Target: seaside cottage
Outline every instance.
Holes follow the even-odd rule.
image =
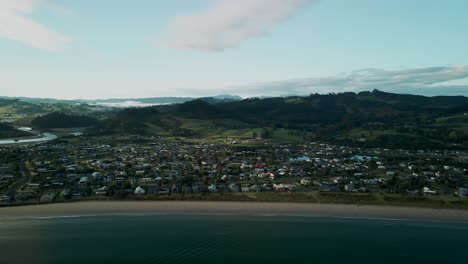
[[[83,188],[87,187],[87,186],[89,182],[89,178],[85,176],[83,178],[82,176],[78,183],[79,186]]]
[[[215,184],[212,184],[208,187],[208,191],[212,193],[213,193],[217,192],[217,188]]]
[[[134,194],[137,195],[143,195],[145,194],[145,190],[141,187],[139,186],[135,189]]]
[[[106,195],[108,190],[109,189],[105,186],[102,187],[97,189],[95,192],[96,195]]]

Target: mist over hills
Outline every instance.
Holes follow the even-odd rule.
[[[98,99],[80,99],[72,100],[48,98],[40,98],[18,97],[8,97],[0,96],[0,99],[13,100],[34,104],[60,104],[75,105],[79,104],[100,105],[114,107],[122,107],[145,106],[156,105],[175,104],[182,103],[198,99],[202,99],[211,103],[216,103],[236,101],[242,100],[242,97],[234,95],[216,95],[218,96],[196,98],[198,97],[159,97],[137,98],[120,98]]]

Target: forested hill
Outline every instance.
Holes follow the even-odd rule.
[[[99,114],[104,113],[111,110],[107,107],[95,105],[81,104],[48,103],[33,103],[27,102],[17,99],[0,99],[0,119],[13,119],[30,118],[55,112],[63,112],[74,115],[80,115]]]
[[[31,125],[36,128],[42,129],[59,128],[65,128],[86,127],[90,127],[98,124],[98,120],[92,117],[88,116],[69,115],[59,112],[55,112],[50,114],[45,115],[35,118],[31,121]]]
[[[312,124],[356,124],[372,122],[395,123],[402,123],[412,121],[424,122],[428,119],[449,114],[462,113],[468,111],[468,97],[430,97],[384,93],[376,90],[372,92],[331,94],[325,95],[312,95],[305,97],[272,98],[264,99],[252,98],[241,101],[215,105],[211,105],[200,100],[193,101],[169,107],[173,114],[183,116],[197,118],[211,118],[216,117],[237,119],[250,123],[257,122],[297,128],[306,127]]]
[[[381,145],[386,146],[402,146],[407,144],[437,146],[468,143],[468,98],[447,96],[431,97],[387,93],[375,90],[371,92],[331,94],[323,95],[315,94],[304,97],[284,97],[261,99],[253,98],[227,103],[211,104],[203,100],[195,100],[181,104],[148,108],[140,108],[124,111],[100,125],[100,133],[136,133],[153,134],[164,133],[200,137],[218,133],[228,130],[235,130],[252,128],[293,130],[310,140],[320,140],[342,142],[360,141],[363,146]],[[139,129],[133,130],[127,126],[131,125]]]
[[[23,137],[27,136],[31,136],[31,134],[20,130],[15,129],[14,127],[8,124],[2,123],[0,123],[0,139],[9,138]]]

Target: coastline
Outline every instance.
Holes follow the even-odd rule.
[[[256,215],[279,216],[299,216],[364,219],[414,221],[447,222],[468,223],[468,210],[419,208],[386,206],[330,204],[290,203],[278,202],[274,203],[264,202],[235,202],[161,201],[87,201],[86,202],[64,203],[0,208],[0,219],[55,217],[91,216],[138,214],[168,214],[191,215]]]

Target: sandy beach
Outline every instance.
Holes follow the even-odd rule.
[[[166,202],[142,201],[91,201],[89,202],[81,202],[0,208],[0,218],[47,217],[96,215],[129,214],[193,214],[254,215],[270,215],[289,216],[294,215],[347,218],[378,218],[390,220],[398,219],[403,220],[443,221],[468,223],[468,211],[462,210],[438,209],[398,207],[351,205],[323,204],[289,203],[236,202],[207,202],[173,201]]]

